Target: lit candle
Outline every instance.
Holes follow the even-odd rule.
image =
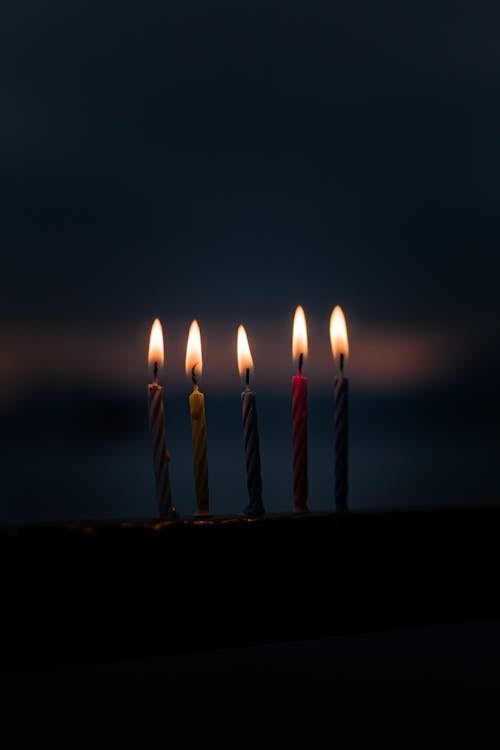
[[[197,501],[197,510],[195,515],[200,516],[210,515],[209,506],[208,471],[206,421],[204,399],[204,395],[199,389],[197,378],[202,374],[202,354],[200,328],[195,319],[191,324],[188,337],[185,365],[187,374],[191,375],[193,386],[193,390],[189,397],[189,404],[191,420],[194,472]]]
[[[334,360],[338,358],[339,365],[339,371],[334,384],[334,445],[335,467],[335,503],[338,510],[347,510],[348,482],[348,380],[344,375],[344,362],[349,352],[347,329],[344,314],[341,307],[337,306],[333,309],[330,319],[330,339]]]
[[[307,448],[307,379],[302,374],[303,361],[307,357],[308,349],[306,321],[303,308],[298,306],[295,313],[293,325],[292,348],[293,361],[298,360],[298,373],[292,377],[292,423],[294,512],[303,513],[308,511],[307,503],[308,491]]]
[[[169,464],[170,456],[166,448],[165,421],[163,398],[164,388],[158,384],[158,371],[164,361],[164,343],[161,323],[157,317],[153,323],[150,336],[148,362],[153,368],[153,382],[148,385],[149,413],[150,430],[152,443],[158,513],[161,517],[174,519],[179,517],[172,503],[169,470]]]
[[[238,369],[241,376],[245,378],[245,390],[241,393],[242,407],[242,419],[245,451],[246,455],[247,483],[249,502],[242,513],[249,517],[258,517],[265,513],[262,497],[262,486],[256,399],[256,394],[249,388],[250,373],[253,368],[253,362],[246,332],[244,327],[239,325],[237,335],[237,351]]]

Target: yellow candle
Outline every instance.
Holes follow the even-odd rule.
[[[186,372],[192,376],[193,390],[189,397],[189,404],[191,423],[193,455],[193,463],[197,504],[196,515],[210,516],[209,503],[208,468],[206,422],[204,395],[199,389],[197,379],[202,371],[201,335],[198,323],[195,319],[190,326],[186,354]]]

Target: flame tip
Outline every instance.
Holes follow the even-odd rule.
[[[164,363],[164,349],[163,330],[159,318],[155,318],[151,327],[148,356],[148,364],[151,365],[156,364],[161,367]]]
[[[201,340],[201,334],[199,325],[196,319],[193,319],[190,325],[186,350],[186,355],[185,364],[186,374],[191,375],[194,366],[195,367],[197,376],[201,375],[203,367]]]
[[[241,377],[246,373],[246,370],[254,370],[253,360],[245,328],[242,324],[239,324],[237,332],[237,352],[238,370]]]
[[[307,358],[308,352],[308,342],[307,327],[304,310],[302,306],[298,305],[295,311],[293,324],[292,345],[292,354],[294,361],[302,355],[303,359]]]
[[[349,353],[349,346],[346,321],[344,313],[342,309],[338,304],[333,309],[330,318],[330,337],[332,352],[334,358],[341,355],[347,357]]]

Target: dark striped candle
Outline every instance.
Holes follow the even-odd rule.
[[[294,512],[307,512],[308,484],[308,463],[307,440],[307,379],[300,372],[292,378],[292,433],[293,455],[293,480]]]
[[[246,388],[241,394],[242,408],[242,419],[246,462],[247,484],[249,501],[242,514],[249,517],[259,517],[265,513],[262,495],[262,485],[258,427],[256,403],[256,395],[250,388],[249,382],[251,369],[253,369],[253,361],[247,336],[244,326],[240,325],[237,332],[237,353],[238,369],[241,376],[245,376]]]
[[[249,500],[248,504],[244,510],[244,514],[250,517],[257,517],[265,513],[262,495],[262,485],[258,427],[256,403],[256,394],[248,388],[241,394],[242,404],[242,417],[245,451],[246,457],[247,485]]]
[[[335,378],[334,389],[334,444],[335,466],[335,484],[334,488],[335,500],[335,504],[338,510],[347,510],[348,483],[348,379],[341,375]]]
[[[346,323],[344,314],[340,306],[335,306],[330,317],[330,338],[333,357],[339,361],[339,371],[334,383],[334,489],[335,505],[338,510],[347,510],[348,484],[348,408],[349,386],[348,380],[344,375],[344,361],[349,352],[349,347]]]
[[[166,446],[164,409],[163,402],[164,388],[155,383],[148,385],[149,411],[149,419],[153,454],[153,458],[156,487],[157,506],[160,517],[171,517],[176,513],[172,505],[172,500],[169,470],[169,456]]]
[[[174,519],[178,517],[172,502],[169,468],[170,457],[166,447],[165,424],[165,418],[163,400],[163,387],[158,384],[158,370],[164,360],[164,351],[162,327],[159,320],[155,319],[151,331],[149,350],[149,362],[153,367],[153,383],[148,385],[149,419],[151,437],[156,488],[157,507],[160,517]]]

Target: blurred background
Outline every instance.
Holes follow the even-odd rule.
[[[0,275],[0,523],[155,515],[155,501],[146,394],[148,337],[153,318],[161,317],[165,334],[166,362],[162,371],[174,502],[181,514],[193,513],[195,504],[184,357],[189,323],[197,317],[202,333],[212,509],[217,513],[239,512],[247,502],[236,351],[236,326],[245,324],[256,364],[253,382],[258,398],[265,505],[270,512],[291,510],[291,330],[295,305],[304,305],[310,334],[310,355],[303,372],[309,377],[310,509],[333,508],[333,363],[328,336],[329,315],[335,303],[344,307],[350,336],[350,506],[354,509],[494,503],[500,500],[498,471],[500,407],[498,201],[500,189],[498,8],[494,4],[400,3],[183,3],[49,2],[5,0],[0,7],[1,270]]]

